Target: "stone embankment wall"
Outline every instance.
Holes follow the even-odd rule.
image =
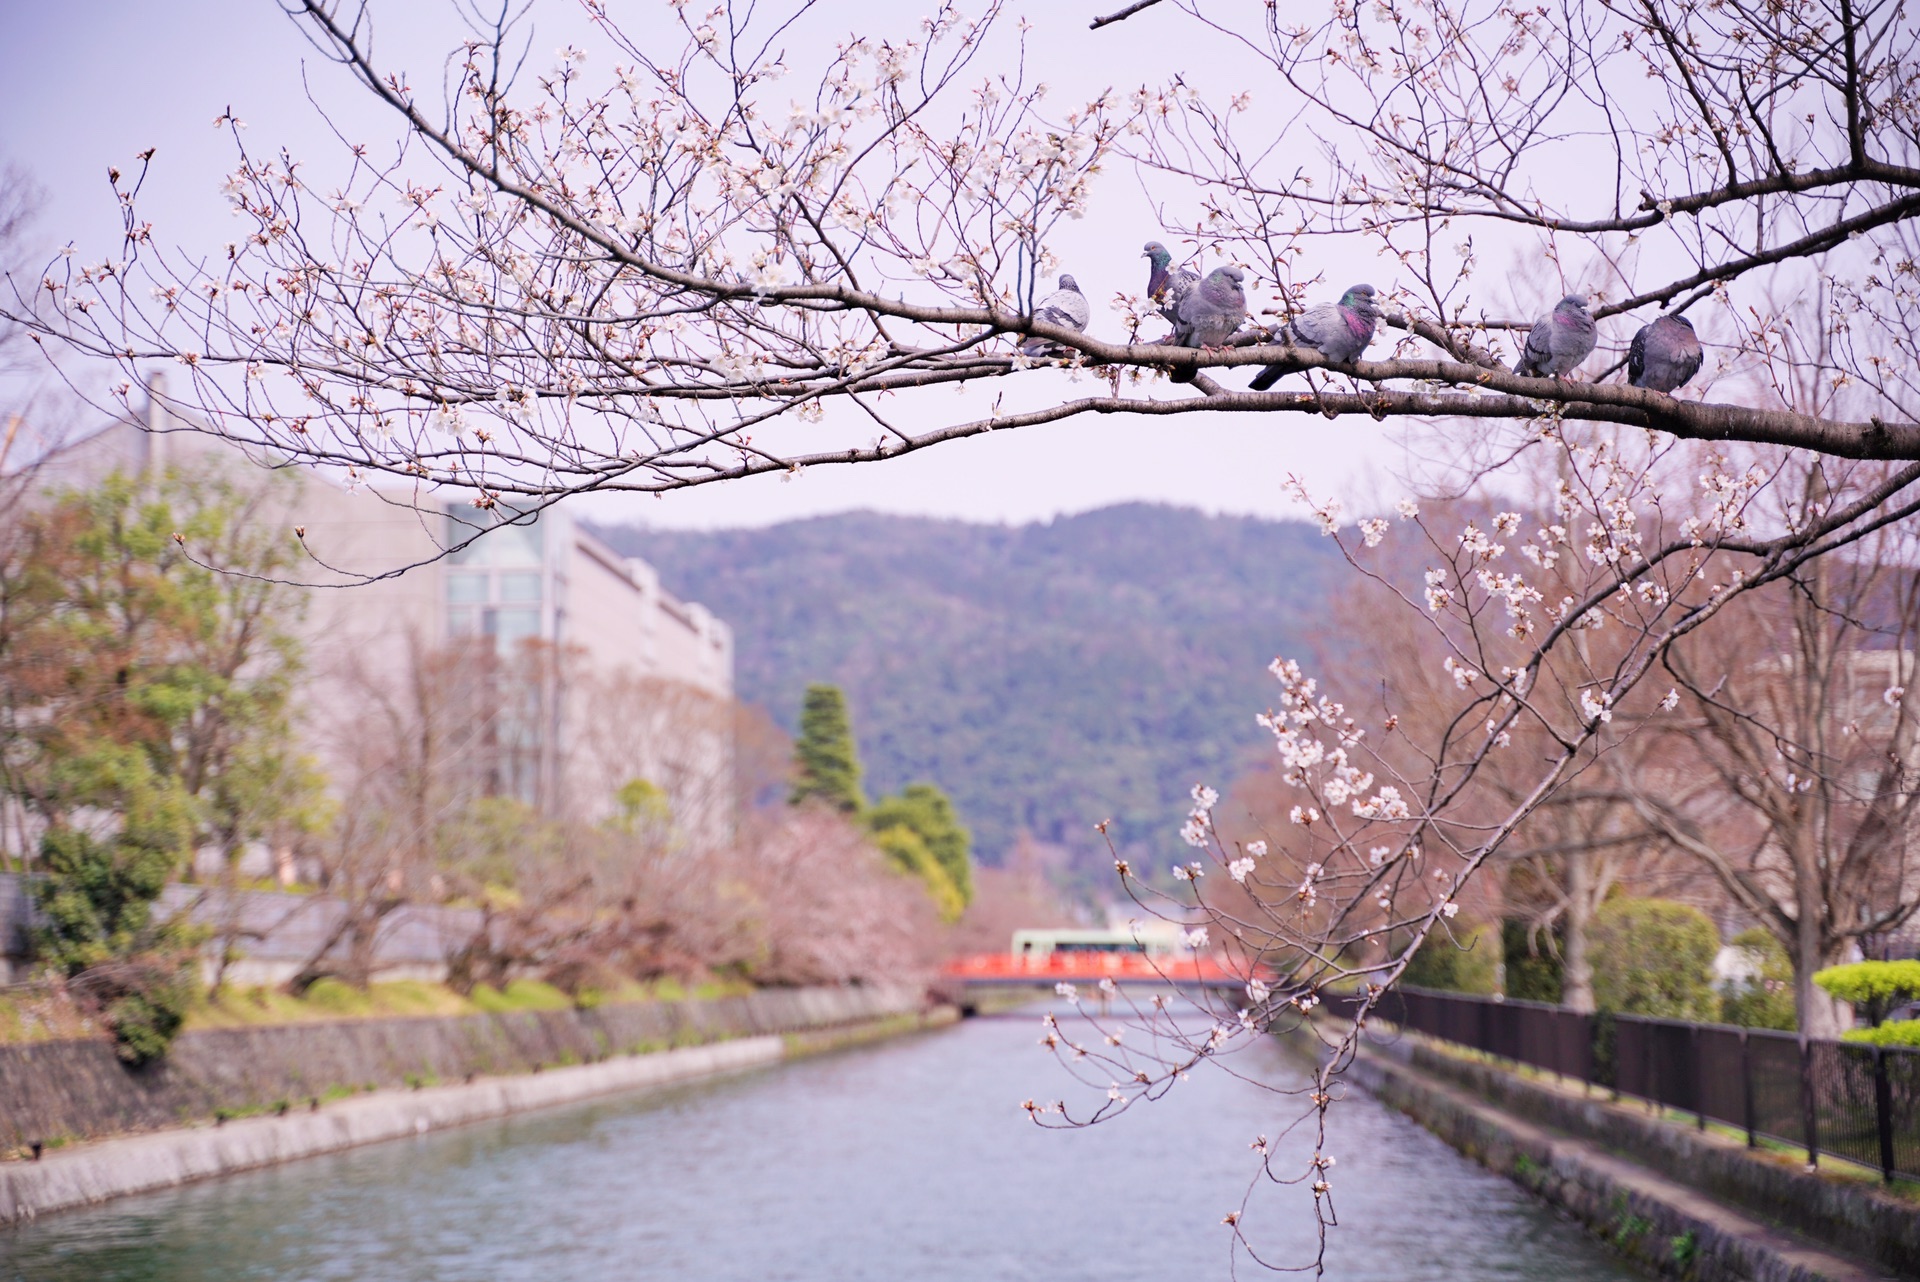
[[[0,1162],[0,1226],[51,1213],[377,1142],[390,1141],[525,1111],[777,1063],[786,1051],[781,1037],[755,1036],[714,1044],[458,1085],[375,1093],[289,1113],[117,1138],[49,1153],[43,1160]]]
[[[333,1092],[450,1082],[600,1061],[612,1056],[746,1037],[844,1026],[920,1009],[920,991],[904,988],[769,990],[727,999],[612,1004],[591,1009],[465,1016],[353,1020],[184,1033],[164,1061],[135,1071],[126,1068],[105,1038],[0,1046],[0,1149],[158,1129],[214,1116],[273,1108],[282,1101],[298,1106]]]
[[[1786,1155],[1765,1156],[1722,1134],[1667,1123],[1648,1114],[1644,1106],[1568,1092],[1410,1038],[1374,1050],[1378,1055],[1463,1088],[1504,1113],[1603,1148],[1716,1199],[1847,1252],[1879,1262],[1907,1277],[1920,1278],[1920,1206],[1885,1192],[1878,1185],[1806,1168]]]
[[[1664,1123],[1624,1105],[1555,1088],[1440,1049],[1411,1036],[1366,1046],[1343,1075],[1485,1166],[1509,1177],[1569,1213],[1649,1272],[1694,1282],[1860,1282],[1888,1278],[1920,1278],[1920,1208],[1860,1182],[1815,1173],[1753,1154],[1737,1141]],[[1324,1053],[1318,1041],[1302,1036],[1291,1043],[1306,1056]]]

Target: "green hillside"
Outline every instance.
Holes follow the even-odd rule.
[[[975,833],[982,861],[995,863],[1023,830],[1074,849],[1088,866],[1102,850],[1091,825],[1112,817],[1116,839],[1134,854],[1175,854],[1188,788],[1203,778],[1221,788],[1263,744],[1253,716],[1272,703],[1266,664],[1280,651],[1304,656],[1335,550],[1312,527],[1135,504],[1016,528],[853,512],[748,531],[680,532],[618,526],[597,531],[617,549],[653,562],[671,591],[707,605],[735,628],[739,695],[765,705],[791,733],[808,682],[835,682],[847,692],[872,797],[927,778],[947,789]]]

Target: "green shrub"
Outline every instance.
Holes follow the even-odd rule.
[[[1725,1024],[1792,1032],[1798,1028],[1791,961],[1779,940],[1765,928],[1752,928],[1734,936],[1731,946],[1750,955],[1758,972],[1753,979],[1734,983],[1722,991],[1721,1019]]]
[[[137,1067],[162,1059],[185,1020],[196,993],[191,967],[177,963],[152,967],[148,979],[129,985],[129,990],[106,1006],[106,1019],[115,1039],[115,1052],[122,1061]]]
[[[1496,990],[1501,959],[1498,934],[1487,926],[1464,931],[1456,930],[1452,939],[1438,928],[1428,936],[1411,960],[1401,981],[1410,986],[1480,995],[1492,995]]]
[[[1501,940],[1504,965],[1504,994],[1511,999],[1557,1004],[1562,1000],[1563,982],[1563,965],[1559,930],[1536,931],[1523,919],[1509,918],[1502,922]]]
[[[1860,1008],[1870,1024],[1878,1025],[1892,1007],[1920,997],[1920,960],[1882,961],[1865,961],[1825,968],[1813,975],[1813,982],[1832,996]]]
[[[52,827],[41,837],[40,856],[45,875],[32,884],[31,892],[42,919],[32,932],[36,957],[67,978],[70,993],[102,1015],[115,1040],[116,1054],[135,1067],[162,1059],[196,996],[192,949],[198,934],[173,921],[156,919],[153,906],[180,857],[180,797],[154,783],[144,762],[123,760],[125,754],[102,752],[89,759],[88,769],[113,776],[123,794],[141,799],[127,808],[123,832],[104,841],[72,828]]]
[[[1589,954],[1592,962],[1595,1003],[1600,1011],[1682,1020],[1712,1021],[1720,1016],[1720,999],[1713,987],[1712,965],[1719,948],[1718,935],[1710,920],[1694,908],[1666,900],[1622,898],[1605,903],[1596,914],[1589,932]]]
[[[1850,1042],[1879,1046],[1920,1048],[1920,1019],[1887,1022],[1871,1028],[1848,1030],[1842,1034],[1843,1039]]]

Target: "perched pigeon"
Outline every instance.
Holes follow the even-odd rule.
[[[1513,372],[1529,376],[1559,378],[1573,370],[1592,352],[1596,344],[1595,322],[1587,309],[1587,301],[1584,295],[1568,295],[1559,301],[1552,311],[1542,316],[1529,331],[1521,356]]]
[[[1322,304],[1310,309],[1294,320],[1288,328],[1284,339],[1292,345],[1314,349],[1334,363],[1347,363],[1360,356],[1371,341],[1382,313],[1374,286],[1361,284],[1350,288],[1337,303]],[[1273,364],[1260,371],[1249,386],[1255,391],[1269,389],[1286,371],[1285,367]]]
[[[1033,320],[1083,332],[1090,319],[1090,309],[1088,301],[1071,275],[1063,274],[1058,279],[1058,289],[1041,300],[1035,309]],[[1037,336],[1029,336],[1020,343],[1020,351],[1027,356],[1043,355],[1050,350],[1058,350],[1053,341]]]
[[[1703,350],[1691,324],[1684,316],[1660,316],[1636,333],[1630,345],[1628,364],[1629,383],[1669,394],[1687,383],[1702,368]]]
[[[1172,269],[1170,253],[1164,245],[1156,241],[1145,244],[1144,255],[1150,262],[1150,273],[1147,290],[1149,299],[1156,304],[1161,315],[1171,323],[1178,325],[1178,308],[1180,303],[1200,281],[1198,274],[1189,268]]]
[[[1205,348],[1220,347],[1246,320],[1248,314],[1242,271],[1234,266],[1221,266],[1211,272],[1180,301],[1171,339],[1176,345]],[[1195,372],[1186,369],[1173,375],[1174,382],[1192,382]]]

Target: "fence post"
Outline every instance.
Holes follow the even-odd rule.
[[[1651,1110],[1656,1118],[1664,1114],[1665,1103],[1657,1071],[1652,1026],[1648,1023],[1642,1027],[1643,1070],[1645,1083],[1650,1097]]]
[[[1754,1083],[1749,1034],[1746,1029],[1741,1028],[1740,1036],[1743,1101],[1743,1116],[1748,1148],[1757,1147]]]
[[[1705,1084],[1705,1072],[1700,1051],[1701,1027],[1696,1024],[1690,1024],[1689,1039],[1689,1052],[1692,1070],[1692,1084],[1697,1123],[1697,1129],[1703,1132],[1706,1128],[1706,1119],[1704,1109],[1706,1091]]]
[[[1813,1069],[1813,1049],[1811,1041],[1804,1034],[1799,1038],[1801,1091],[1803,1112],[1804,1137],[1808,1155],[1808,1166],[1817,1166],[1819,1148],[1815,1091]]]
[[[1883,1172],[1883,1182],[1890,1185],[1894,1180],[1895,1162],[1893,1136],[1891,1087],[1883,1047],[1872,1046],[1875,1087],[1876,1117],[1880,1155]]]
[[[1591,1097],[1598,1066],[1596,1040],[1598,1033],[1598,1020],[1592,1013],[1580,1013],[1575,1016],[1578,1031],[1583,1033],[1581,1060],[1585,1097]]]

